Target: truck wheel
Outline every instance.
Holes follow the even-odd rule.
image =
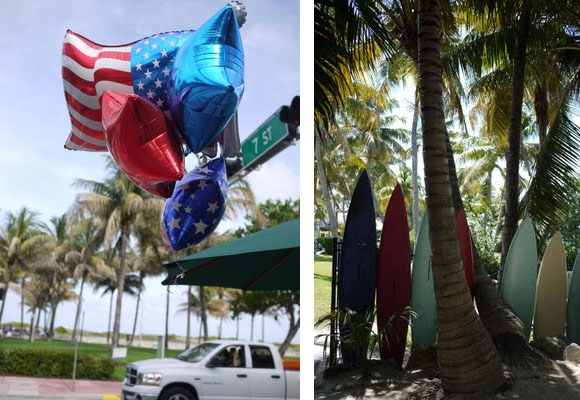
[[[160,400],[197,400],[197,396],[188,389],[184,387],[173,387],[163,392],[161,396],[160,395]]]

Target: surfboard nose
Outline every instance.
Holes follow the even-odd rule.
[[[244,91],[244,53],[237,20],[232,5],[227,5],[203,25],[180,49],[176,57],[172,76],[173,82],[170,98],[170,107],[173,119],[185,137],[191,150],[195,152],[200,151],[206,146],[220,133],[236,110]]]

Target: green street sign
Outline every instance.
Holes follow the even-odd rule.
[[[241,148],[243,155],[243,168],[246,169],[262,157],[266,153],[289,136],[290,134],[287,124],[281,121],[279,115],[281,108],[279,108],[274,114],[259,127],[242,143]]]

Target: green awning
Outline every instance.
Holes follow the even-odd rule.
[[[168,272],[168,277],[164,280],[163,284],[216,286],[249,290],[300,290],[300,220],[296,219],[224,244],[213,247],[164,265]]]

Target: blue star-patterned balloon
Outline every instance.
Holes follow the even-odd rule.
[[[236,16],[231,5],[227,5],[181,45],[176,54],[171,71],[171,82],[168,88],[168,102],[172,118],[191,151],[200,152],[216,138],[236,111],[244,90],[244,54]]]
[[[199,166],[186,175],[181,181],[177,182],[173,195],[166,202],[162,218],[162,227],[167,240],[172,248],[177,251],[190,247],[199,243],[209,236],[215,229],[224,215],[227,198],[227,187],[225,163],[224,158],[217,158]]]

